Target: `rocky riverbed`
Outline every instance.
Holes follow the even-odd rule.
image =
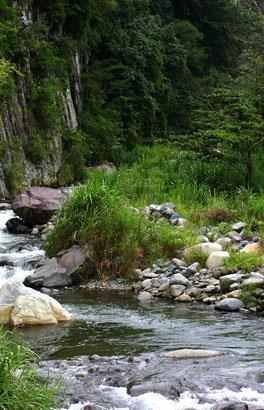
[[[264,409],[263,342],[263,318],[258,312],[258,306],[228,308],[225,314],[212,308],[223,302],[237,303],[240,299],[237,293],[243,281],[251,280],[259,282],[262,278],[262,270],[253,273],[236,272],[236,277],[226,278],[230,273],[221,268],[201,268],[198,263],[187,264],[184,260],[174,258],[170,261],[159,261],[149,268],[137,271],[138,282],[133,285],[136,294],[130,291],[131,286],[121,279],[103,283],[95,280],[85,284],[56,289],[43,286],[42,281],[38,289],[55,297],[62,306],[73,317],[71,321],[37,327],[24,327],[17,330],[43,358],[40,375],[43,379],[50,374],[61,386],[59,395],[61,408],[75,410],[102,410],[109,409],[148,410],[221,410]],[[41,276],[50,263],[40,248],[40,234],[43,229],[52,229],[52,223],[32,228],[31,233],[13,234],[7,232],[4,223],[14,215],[7,205],[0,210],[1,230],[0,272],[2,284],[9,278],[21,281],[34,275],[36,271]],[[67,277],[71,276],[72,249],[55,258],[49,279],[61,273]],[[203,243],[215,245],[220,238],[211,237],[209,230]],[[211,355],[207,351],[214,351],[217,355]]]

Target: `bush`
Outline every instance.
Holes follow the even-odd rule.
[[[21,345],[17,343],[13,334],[4,331],[0,328],[0,409],[7,410],[47,410],[53,407],[56,390],[55,388],[49,388],[47,382],[38,381],[37,370],[38,357],[24,344]]]
[[[230,221],[233,217],[233,213],[227,210],[220,208],[211,208],[209,209],[203,213],[204,217],[206,217],[209,221],[219,223],[226,222]]]
[[[158,225],[148,220],[131,208],[127,202],[117,191],[113,185],[111,178],[106,177],[101,173],[94,173],[83,187],[77,188],[67,204],[65,204],[60,213],[55,228],[46,239],[45,248],[50,256],[56,255],[58,251],[69,247],[74,244],[78,244],[89,256],[87,266],[89,273],[109,274],[107,276],[127,276],[137,267],[143,267],[160,257],[172,257],[189,242],[193,242],[193,235],[183,230],[174,230],[167,224]]]
[[[231,253],[230,257],[225,259],[224,260],[224,264],[223,266],[229,271],[235,271],[242,270],[249,273],[250,272],[256,268],[262,266],[263,262],[262,258],[259,254],[249,253]]]

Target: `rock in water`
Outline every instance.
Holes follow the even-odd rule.
[[[56,287],[61,287],[74,284],[80,281],[80,276],[82,267],[85,263],[86,257],[82,250],[77,246],[72,246],[71,248],[65,251],[59,253],[58,256],[51,259],[46,259],[41,267],[37,268],[34,273],[29,276],[25,279],[25,285],[35,287],[43,287],[47,288]]]
[[[18,218],[11,218],[6,222],[6,226],[7,228],[10,233],[19,234],[26,234],[31,233],[32,229],[25,225],[24,221]]]
[[[145,302],[143,301],[148,301],[153,299],[153,297],[149,292],[143,291],[144,292],[140,292],[137,298],[140,301]]]
[[[18,195],[13,203],[12,207],[15,213],[20,217],[28,224],[32,226],[40,224],[41,225],[47,223],[51,217],[60,206],[67,198],[65,194],[61,190],[57,189],[39,187],[30,188],[22,194]]]
[[[235,312],[240,310],[240,309],[245,307],[244,303],[239,299],[235,298],[228,298],[223,300],[222,300],[215,305],[215,309],[220,311],[229,312]]]
[[[54,324],[60,321],[66,321],[70,320],[70,315],[56,300],[49,296],[32,289],[25,287],[22,283],[10,281],[5,283],[4,283],[0,290],[0,307],[1,323],[17,325],[31,325]]]
[[[191,349],[180,349],[175,351],[167,352],[163,355],[168,358],[183,359],[191,359],[195,358],[196,359],[200,359],[217,356],[221,355],[222,353],[218,351],[211,350]]]

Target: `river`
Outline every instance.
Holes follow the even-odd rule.
[[[128,291],[74,289],[61,291],[55,296],[72,314],[73,320],[64,324],[19,329],[22,338],[28,341],[43,359],[43,371],[54,373],[64,379],[64,398],[70,404],[65,407],[74,410],[82,409],[83,405],[77,403],[70,406],[71,402],[92,402],[94,409],[161,410],[214,410],[218,404],[235,402],[248,404],[249,409],[264,409],[264,320],[263,316],[237,313],[223,314],[203,305],[174,304],[169,301],[155,299],[149,303],[140,304],[132,293]],[[34,237],[8,234],[5,230],[5,222],[13,216],[12,211],[0,211],[0,281],[12,281],[23,280],[32,270],[36,262],[44,256],[39,243]],[[219,350],[222,354],[216,358],[175,360],[164,357],[164,352],[182,348]]]

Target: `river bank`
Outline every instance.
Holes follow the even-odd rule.
[[[262,409],[264,405],[263,380],[263,351],[262,340],[263,316],[237,313],[223,314],[201,304],[175,304],[168,300],[154,299],[149,303],[140,303],[132,292],[127,290],[127,284],[123,279],[99,289],[100,282],[93,282],[90,290],[78,287],[52,291],[52,295],[71,313],[72,320],[66,323],[30,328],[21,328],[17,331],[43,359],[40,375],[53,375],[62,385],[60,398],[63,408],[82,410],[89,405],[93,409],[126,409],[133,410],[191,409],[199,410],[225,408],[235,402],[243,409]],[[44,253],[40,248],[40,243],[36,236],[10,234],[5,229],[5,221],[12,216],[12,210],[0,211],[1,221],[1,261],[12,262],[1,266],[1,277],[23,279],[31,273],[37,263],[44,257]],[[219,351],[222,355],[217,358],[173,360],[164,357],[165,352],[184,348],[195,349],[211,349]]]

